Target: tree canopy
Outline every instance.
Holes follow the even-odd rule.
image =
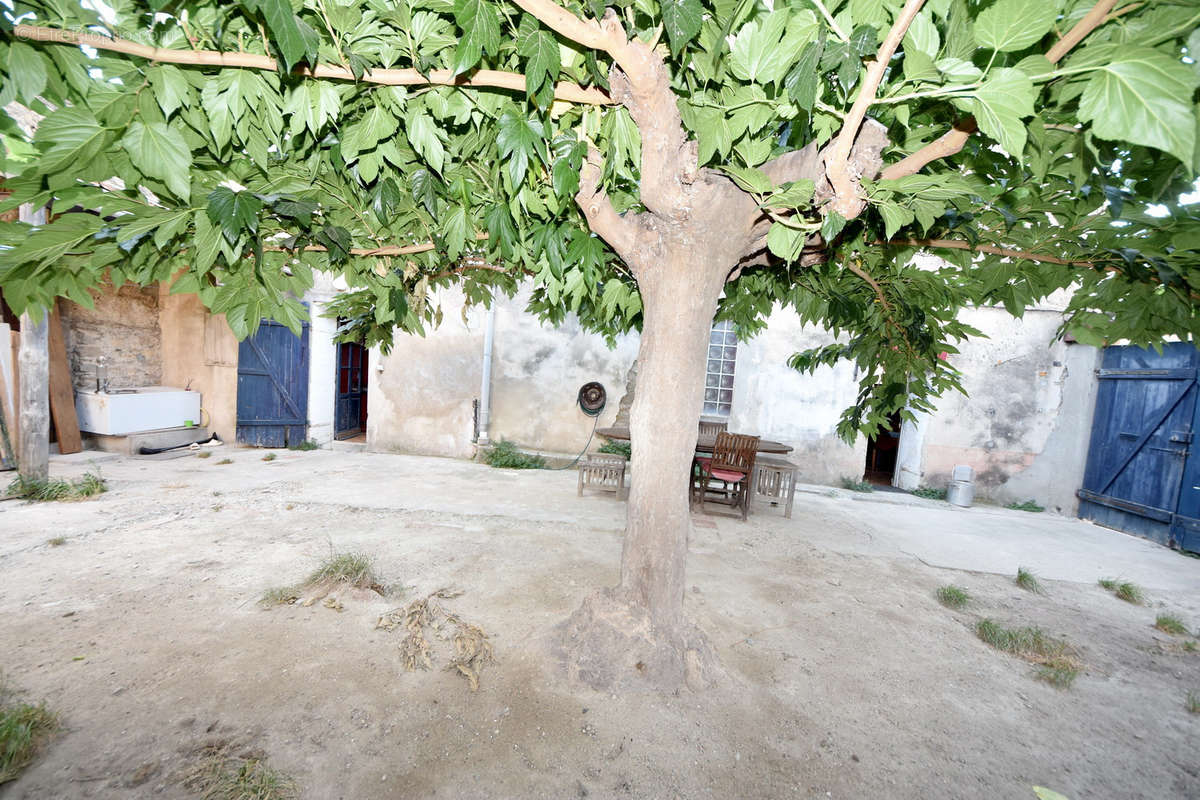
[[[944,355],[973,331],[956,317],[968,304],[999,304],[1018,316],[1028,304],[1060,288],[1072,292],[1064,329],[1086,343],[1195,335],[1200,272],[1200,221],[1193,182],[1199,171],[1200,10],[1192,0],[623,0],[607,11],[597,2],[458,0],[122,0],[110,3],[16,0],[6,15],[0,62],[6,210],[24,202],[53,210],[48,224],[5,223],[0,231],[0,288],[14,310],[44,307],[57,295],[90,305],[89,290],[101,283],[174,281],[172,292],[195,292],[243,338],[266,316],[298,328],[313,269],[328,270],[360,290],[339,298],[336,308],[369,343],[389,347],[393,328],[421,332],[441,317],[430,291],[455,282],[474,303],[530,282],[532,312],[553,323],[574,312],[589,329],[612,335],[642,325],[639,283],[612,232],[636,218],[668,220],[697,173],[733,182],[755,216],[750,239],[728,268],[718,314],[752,333],[778,303],[842,336],[838,343],[791,359],[800,370],[851,357],[863,368],[860,401],[844,416],[842,433],[873,426],[907,402],[916,410],[959,380]],[[651,114],[637,96],[657,80],[671,99]],[[678,150],[692,160],[679,174],[666,174]],[[938,265],[913,260],[921,249],[938,253]]]

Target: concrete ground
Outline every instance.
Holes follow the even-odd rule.
[[[222,447],[207,458],[140,460],[86,453],[54,460],[53,473],[66,478],[99,469],[112,488],[97,500],[75,503],[0,502],[0,666],[13,686],[59,710],[65,728],[21,779],[0,788],[0,798],[188,797],[179,780],[200,746],[213,739],[262,751],[308,798],[757,797],[1031,798],[1034,784],[1080,798],[1200,798],[1200,715],[1185,710],[1187,691],[1200,692],[1200,560],[1080,520],[987,507],[964,509],[901,495],[803,486],[791,521],[774,508],[758,507],[748,523],[727,514],[695,515],[686,608],[711,638],[729,674],[709,691],[621,697],[566,684],[548,646],[554,627],[593,589],[616,581],[626,505],[599,491],[577,498],[574,471],[505,471],[463,461],[372,453],[260,451]],[[397,634],[376,629],[379,616],[448,584],[465,591],[446,605],[493,636],[497,657],[474,692],[436,656],[433,672],[409,674],[400,665]],[[339,592],[336,611],[293,605],[264,610],[255,603],[267,588],[299,581],[329,552],[370,553],[392,594]],[[974,623],[985,616],[1013,626],[1036,625],[1074,644],[1082,667],[1073,688],[1063,691],[1033,679],[1031,665],[990,649],[973,635]],[[1146,605],[1123,604],[1095,584],[1099,577],[1122,577],[1144,588]],[[973,596],[965,610],[951,611],[936,604],[933,590],[951,582]],[[1193,636],[1170,636],[1152,627],[1160,612],[1182,617]],[[1047,591],[1037,596],[1013,586],[1018,565],[1037,573]]]

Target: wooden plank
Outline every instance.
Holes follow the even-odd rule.
[[[15,435],[16,417],[14,412],[15,404],[11,404],[10,397],[15,398],[15,393],[11,396],[8,391],[4,370],[0,368],[0,467],[8,469],[15,469],[17,462]],[[16,363],[14,358],[13,366],[15,371]],[[9,335],[16,335],[11,330]]]
[[[12,381],[11,392],[9,396],[10,426],[9,434],[14,451],[20,453],[20,420],[19,416],[20,380],[19,353],[21,332],[10,326],[11,360],[12,369],[11,373]]]
[[[83,447],[75,408],[73,383],[61,325],[61,320],[56,303],[51,312],[49,322],[49,342],[50,374],[49,387],[50,405],[57,435],[60,453],[65,454],[80,452]]]

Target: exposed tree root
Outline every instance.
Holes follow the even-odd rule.
[[[716,684],[724,675],[718,656],[704,633],[688,620],[671,629],[655,625],[646,609],[626,602],[618,589],[602,589],[586,598],[580,608],[554,630],[552,641],[553,654],[565,668],[569,680],[600,690],[644,690],[673,691],[684,686],[693,690],[700,690]]]

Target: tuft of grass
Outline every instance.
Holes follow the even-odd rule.
[[[631,442],[609,440],[599,448],[598,452],[608,454],[622,455],[628,461],[631,457]]]
[[[1098,584],[1103,588],[1114,593],[1117,598],[1136,605],[1141,605],[1144,601],[1144,594],[1140,587],[1134,583],[1116,578],[1100,578]]]
[[[507,439],[503,439],[488,450],[484,458],[485,462],[492,467],[515,469],[541,469],[546,467],[545,459],[540,456],[526,454],[520,451],[516,444]]]
[[[47,540],[47,544],[52,547],[59,547],[65,545],[67,541],[66,537],[62,536],[57,536]]]
[[[0,684],[0,785],[13,780],[33,761],[38,752],[58,726],[57,716],[42,703],[35,705],[13,701],[11,690]]]
[[[324,583],[346,584],[360,588],[372,588],[381,585],[374,571],[373,561],[370,557],[360,553],[332,553],[305,581],[306,587]]]
[[[1168,613],[1158,614],[1154,627],[1161,631],[1173,635],[1179,635],[1186,636],[1189,632],[1187,628],[1179,617]]]
[[[913,495],[922,498],[936,500],[945,500],[947,496],[947,489],[922,486],[912,491]]]
[[[179,779],[185,789],[197,794],[201,800],[291,800],[297,796],[295,785],[289,777],[267,765],[265,754],[255,750],[236,752],[229,744],[215,743],[201,748],[195,755],[195,763]]]
[[[24,498],[30,502],[77,501],[92,497],[107,491],[107,484],[98,473],[87,472],[83,477],[71,481],[60,479],[28,479],[20,475],[9,484],[6,491],[10,497]]]
[[[1036,627],[1007,628],[986,617],[976,623],[975,632],[978,637],[990,646],[1036,665],[1035,678],[1046,681],[1057,688],[1069,688],[1078,674],[1080,667],[1075,650],[1065,639],[1055,638]]]
[[[206,459],[211,457],[212,452],[207,450],[203,450],[197,453],[197,457],[201,459]]]
[[[866,493],[874,492],[873,486],[868,482],[859,480],[849,477],[842,477],[840,481],[842,488],[852,491]]]
[[[1189,690],[1186,695],[1185,706],[1190,713],[1196,714],[1200,714],[1200,694],[1194,690]]]
[[[1198,648],[1197,642],[1193,640],[1194,641],[1187,641],[1183,643],[1182,647],[1185,652],[1196,652]]]
[[[263,456],[261,460],[265,462],[269,462],[274,460],[278,457],[274,452],[269,452]]]
[[[306,440],[296,444],[287,446],[289,450],[300,451],[310,451],[319,449],[319,444],[313,440]]]
[[[296,587],[288,586],[281,586],[268,589],[259,600],[260,606],[269,607],[294,603],[300,599],[300,592]]]
[[[959,609],[965,606],[970,600],[970,596],[965,589],[951,584],[937,588],[936,594],[938,601],[944,606],[951,608]]]
[[[1044,593],[1042,586],[1033,572],[1023,567],[1019,567],[1015,580],[1016,585],[1025,590],[1036,594],[1040,594]]]
[[[227,465],[233,463],[232,459],[228,458],[225,458],[217,462],[217,465]]]
[[[1006,505],[1005,508],[1009,509],[1034,513],[1044,512],[1045,508],[1032,499],[1019,503],[1015,501]]]

